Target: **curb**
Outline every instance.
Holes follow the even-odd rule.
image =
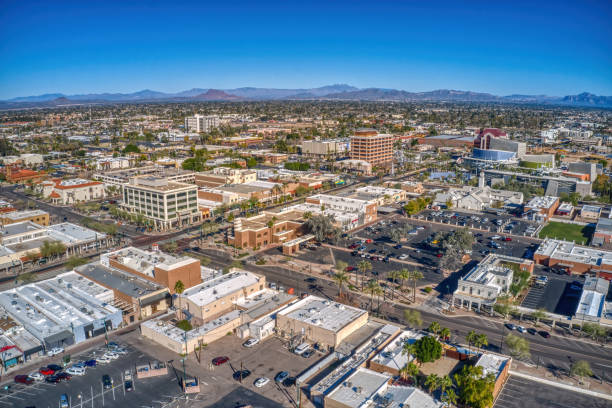
[[[612,395],[602,393],[584,389],[577,387],[568,385],[538,377],[522,373],[510,369],[509,374],[518,377],[556,387],[561,388],[568,390],[603,399],[607,400],[612,401]]]

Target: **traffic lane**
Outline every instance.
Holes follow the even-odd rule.
[[[612,365],[612,352],[607,348],[555,335],[547,339],[538,335],[528,336],[532,353],[532,360],[538,355],[564,367],[568,367],[568,357],[578,359],[584,359],[593,364],[601,364]],[[436,321],[443,327],[447,327],[453,332],[454,340],[467,345],[465,337],[469,331],[473,330],[487,335],[490,343],[489,350],[499,352],[501,340],[509,333],[502,323],[474,316],[451,317],[439,314],[424,311],[420,311],[423,321],[423,327],[427,327],[432,321]],[[303,281],[311,276],[304,273],[284,270],[280,268],[264,268],[250,265],[249,268],[263,274],[271,279],[291,288],[293,282]],[[337,294],[337,286],[331,282],[318,278],[320,295],[334,300]],[[403,317],[404,310],[411,308],[387,304],[390,310],[388,315],[392,321],[405,324]],[[368,302],[370,298],[365,295],[355,295],[361,298],[361,302]]]

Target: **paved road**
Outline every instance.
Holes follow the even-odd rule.
[[[608,347],[604,347],[570,337],[554,335],[547,339],[538,335],[520,334],[514,331],[514,334],[525,336],[530,344],[532,361],[537,364],[547,366],[551,370],[569,370],[572,362],[578,360],[587,360],[593,368],[596,376],[603,376],[607,381],[612,381],[612,350]],[[439,322],[442,327],[448,327],[452,333],[452,340],[458,342],[466,344],[465,336],[471,330],[486,334],[490,342],[488,349],[495,352],[507,352],[506,347],[500,347],[504,338],[509,332],[501,322],[490,320],[484,317],[474,316],[467,316],[453,317],[425,311],[421,312],[425,328],[433,321]],[[276,267],[268,267],[249,264],[248,269],[266,276],[268,282],[275,282],[288,288],[294,287],[297,293],[306,292],[332,299],[337,296],[337,286],[331,281],[319,279],[315,287],[311,287],[305,280],[309,275]],[[391,306],[387,303],[382,303],[387,306],[382,310],[382,315],[389,320],[404,324],[403,314],[407,307],[403,306]],[[214,253],[207,253],[212,265],[227,266],[228,258],[221,257]],[[369,296],[359,296],[357,302],[366,306],[369,302]]]

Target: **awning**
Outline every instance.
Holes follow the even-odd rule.
[[[47,337],[44,340],[47,346],[55,346],[63,342],[67,343],[72,344],[72,341],[68,341],[73,339],[73,333],[68,330],[64,330]]]
[[[161,293],[155,294],[145,298],[141,300],[140,305],[142,306],[146,306],[151,304],[156,303],[163,299],[170,298],[170,294],[167,292],[163,292]]]

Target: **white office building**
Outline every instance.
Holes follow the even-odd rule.
[[[214,115],[199,115],[197,114],[193,116],[185,118],[185,130],[193,132],[208,132],[215,128],[219,127],[219,117]]]

